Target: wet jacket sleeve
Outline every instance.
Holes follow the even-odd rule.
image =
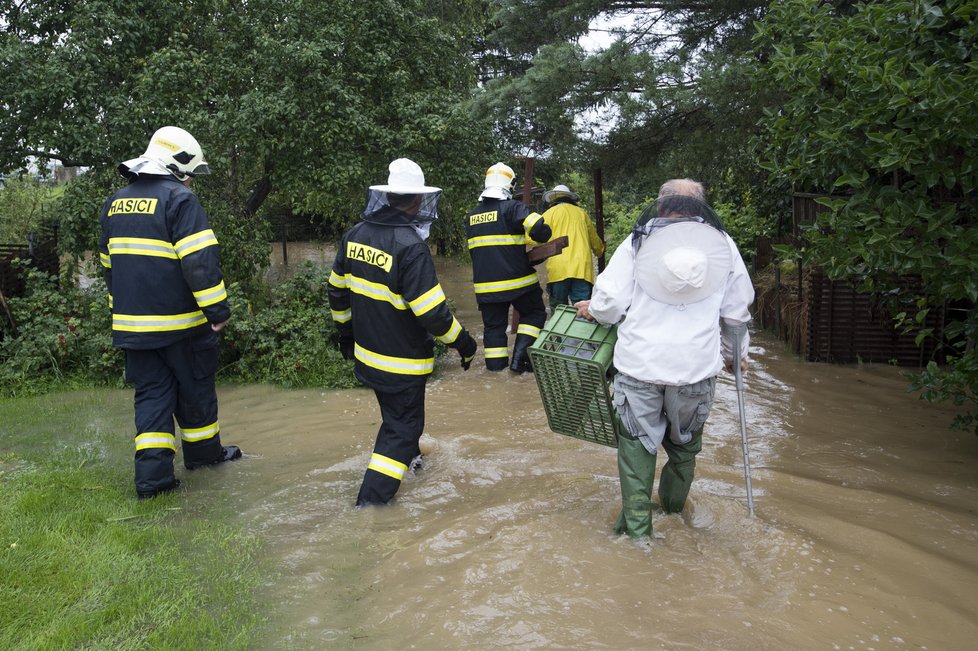
[[[600,257],[605,252],[605,244],[601,239],[598,234],[595,226],[591,219],[585,216],[586,227],[589,241],[589,246],[596,257]]]
[[[173,245],[179,259],[184,277],[199,307],[211,324],[226,322],[231,315],[220,265],[220,250],[217,239],[195,194],[188,193],[174,202],[175,213],[169,223]]]
[[[720,319],[742,324],[747,324],[751,319],[749,308],[754,299],[754,289],[747,269],[738,248],[728,234],[727,238],[733,260],[733,267],[727,278],[720,310]],[[721,352],[724,360],[729,363],[733,357],[733,342],[727,330],[721,327]],[[744,327],[742,344],[740,350],[742,358],[747,358],[750,338],[748,331]]]
[[[352,342],[353,338],[351,305],[349,284],[348,263],[346,256],[346,242],[344,238],[337,253],[328,281],[327,292],[331,316],[338,331],[341,342]]]
[[[523,231],[528,239],[538,244],[547,242],[551,239],[552,231],[550,227],[539,213],[532,211],[523,204],[519,202],[513,202],[516,207],[512,214],[518,229]]]
[[[446,345],[459,351],[464,357],[474,355],[474,350],[467,354],[474,341],[453,315],[448,306],[446,297],[436,275],[434,264],[425,244],[418,246],[405,257],[402,263],[401,280],[401,294],[420,323],[431,335]]]
[[[600,323],[607,325],[617,324],[625,315],[629,309],[634,291],[634,255],[630,238],[626,238],[616,250],[604,271],[596,278],[589,309],[592,316]]]
[[[98,242],[98,246],[99,256],[108,293],[108,305],[111,311],[113,305],[112,272],[111,259],[108,248],[108,241],[109,237],[105,222],[111,200],[107,200],[104,205],[100,214],[100,221],[101,227]]]

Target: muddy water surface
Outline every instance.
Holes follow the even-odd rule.
[[[394,507],[356,511],[352,507],[380,419],[371,391],[284,391],[263,387],[222,387],[221,418],[227,441],[241,444],[249,458],[214,473],[212,489],[227,495],[245,525],[267,541],[265,551],[277,572],[263,589],[273,620],[272,631],[255,648],[290,649],[648,649],[974,649],[978,638],[978,441],[973,435],[946,430],[950,414],[908,396],[900,370],[884,366],[843,367],[802,363],[762,333],[755,332],[746,398],[756,516],[748,517],[736,396],[731,379],[721,377],[687,514],[657,517],[652,544],[639,544],[610,533],[619,503],[615,450],[551,433],[533,377],[488,373],[477,363],[462,373],[453,351],[427,389],[426,467],[405,479]],[[440,277],[447,294],[457,302],[459,319],[481,339],[468,266],[440,259]]]

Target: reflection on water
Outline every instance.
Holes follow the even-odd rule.
[[[908,396],[900,370],[884,366],[842,367],[801,363],[762,333],[754,333],[751,370],[745,377],[756,517],[747,515],[736,395],[731,378],[720,378],[687,514],[657,517],[652,544],[639,544],[610,533],[619,501],[615,450],[549,432],[534,377],[489,373],[477,364],[464,373],[451,352],[428,390],[424,469],[406,478],[394,507],[356,511],[352,507],[380,419],[371,391],[283,391],[261,386],[221,388],[221,420],[228,441],[241,444],[250,458],[194,480],[193,494],[225,495],[246,526],[266,539],[266,551],[276,571],[265,588],[273,626],[256,648],[579,649],[971,649],[978,634],[978,441],[970,434],[946,430],[949,414]],[[481,339],[481,325],[471,292],[471,272],[463,262],[437,261],[445,292],[457,302],[459,319]]]

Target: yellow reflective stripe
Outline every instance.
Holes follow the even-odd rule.
[[[133,332],[150,332],[182,330],[206,324],[207,320],[201,311],[172,315],[135,315],[113,314],[113,330]]]
[[[462,330],[462,326],[453,315],[451,326],[447,332],[437,337],[438,340],[446,344],[450,344],[455,342]]]
[[[109,239],[108,250],[110,255],[119,255],[123,254],[142,255],[178,259],[172,244],[163,240],[144,238],[136,238],[118,237]]]
[[[500,358],[504,358],[508,357],[508,351],[507,347],[487,347],[484,351],[484,355],[486,359]]]
[[[207,247],[219,244],[214,232],[210,229],[207,229],[183,238],[174,244],[174,249],[180,258]]]
[[[210,288],[193,292],[194,296],[200,308],[209,306],[226,299],[227,295],[224,283],[222,281]]]
[[[160,448],[170,449],[176,451],[176,440],[174,435],[166,432],[146,432],[135,437],[135,445],[137,451],[145,449]]]
[[[434,367],[434,358],[405,358],[383,355],[364,348],[359,344],[355,343],[354,351],[356,359],[368,366],[390,373],[410,375],[423,375],[430,374]]]
[[[328,281],[328,283],[338,288],[343,289],[349,287],[349,279],[348,275],[344,275],[336,274],[335,271],[331,271]]]
[[[408,303],[411,309],[416,316],[421,316],[444,302],[446,297],[440,284],[436,284],[435,286],[417,298]]]
[[[219,422],[214,423],[200,428],[185,428],[181,427],[181,438],[185,441],[195,442],[212,438],[220,432]]]
[[[352,311],[349,309],[342,311],[331,310],[330,310],[333,321],[339,323],[345,323],[351,321],[352,317]]]
[[[108,305],[111,310],[113,306],[113,297],[110,293],[108,296]]]
[[[478,283],[474,283],[475,293],[488,293],[520,288],[532,285],[539,281],[535,272],[532,274],[519,278],[508,280]]]
[[[542,215],[536,212],[532,212],[524,219],[523,224],[524,231],[529,238],[530,236],[530,231],[535,224],[542,219]]]
[[[373,470],[380,473],[398,480],[402,480],[407,469],[407,465],[375,452],[372,455],[368,467],[369,470]]]
[[[496,235],[492,235],[473,237],[468,239],[468,248],[470,249],[487,246],[526,245],[526,237],[521,234],[517,235],[509,234],[500,234]]]
[[[107,268],[111,268],[111,259],[109,255],[105,253],[100,253],[100,261],[102,265]]]
[[[527,324],[520,323],[517,330],[517,334],[525,334],[533,336],[538,337],[541,331],[541,328],[537,327]]]
[[[403,310],[408,310],[408,305],[402,296],[391,291],[390,288],[383,284],[370,281],[350,274],[348,276],[349,288],[351,292],[376,300],[388,302],[394,307]]]

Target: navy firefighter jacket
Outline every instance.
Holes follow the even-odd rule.
[[[551,238],[551,230],[540,214],[533,212],[521,201],[485,198],[466,216],[465,229],[472,261],[474,289],[478,304],[510,301],[524,293],[533,286],[538,286],[539,280],[536,272],[529,262],[526,250],[527,243],[545,243]]]
[[[464,330],[449,309],[428,246],[410,223],[408,215],[389,206],[370,215],[347,231],[342,238],[328,282],[328,295],[331,315],[341,337],[354,339],[355,376],[368,387],[383,391],[397,390],[407,385],[424,381],[434,368],[434,337],[454,349],[468,338],[461,336]]]
[[[160,348],[209,328],[209,323],[222,323],[231,316],[221,270],[218,243],[196,194],[171,176],[140,175],[106,201],[100,215],[99,253],[109,294],[112,322],[113,343],[117,348],[148,349]]]

